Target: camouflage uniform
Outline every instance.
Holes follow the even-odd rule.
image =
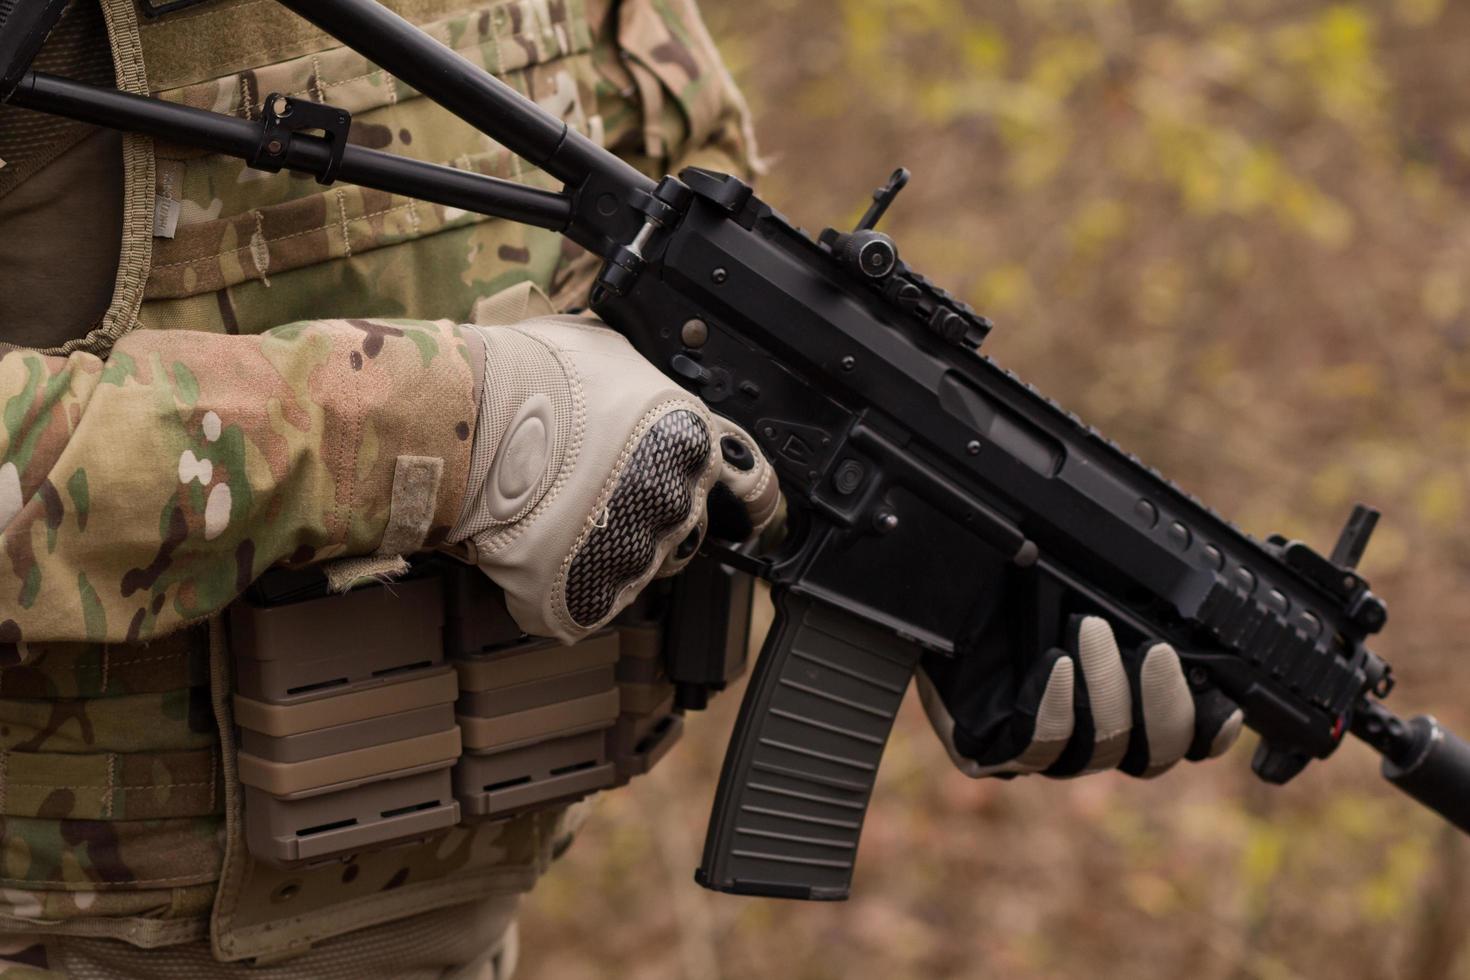
[[[227,696],[228,657],[216,615],[268,567],[374,554],[390,522],[395,460],[406,455],[444,460],[427,546],[441,538],[460,510],[475,414],[475,369],[462,328],[478,298],[529,279],[564,304],[581,299],[595,264],[555,234],[384,193],[249,170],[239,162],[129,136],[122,140],[122,244],[111,302],[92,329],[0,322],[0,957],[18,976],[45,975],[47,936],[95,937],[151,947],[209,940],[217,959],[276,958],[349,931],[531,886],[566,827],[559,811],[453,832],[428,846],[364,855],[350,865],[288,875],[251,862],[242,847]],[[388,3],[581,130],[655,175],[689,162],[744,172],[752,159],[743,106],[689,0],[394,0]],[[550,188],[553,181],[294,16],[260,0],[218,0],[152,21],[140,21],[132,0],[81,0],[69,18],[78,37],[101,12],[119,87],[253,119],[272,90],[329,102],[354,112],[354,142]],[[85,142],[84,131],[63,126],[47,137],[47,152],[0,171],[0,238],[8,195],[44,185],[48,167]],[[51,233],[71,241],[89,229],[60,225],[61,199]]]

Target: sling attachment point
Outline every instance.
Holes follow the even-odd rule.
[[[336,180],[343,158],[351,125],[351,113],[334,106],[298,99],[272,92],[265,100],[261,123],[261,137],[255,152],[247,162],[253,168],[276,174],[287,165],[292,133],[315,130],[321,131],[329,149],[328,158],[318,171],[310,165],[298,167],[293,160],[293,168],[313,170],[319,185],[330,185]]]

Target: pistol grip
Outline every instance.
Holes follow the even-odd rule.
[[[838,901],[848,896],[862,826],[880,762],[894,720],[920,657],[917,648],[888,631],[863,622],[819,601],[780,589],[775,592],[777,616],[749,683],[725,759],[696,880],[707,888],[739,894]]]

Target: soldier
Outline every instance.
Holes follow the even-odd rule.
[[[514,965],[514,906],[567,835],[563,810],[537,812],[305,872],[284,873],[253,860],[243,840],[229,703],[229,654],[218,614],[270,567],[331,565],[348,580],[394,569],[403,555],[438,549],[479,565],[505,590],[510,611],[525,631],[573,642],[607,622],[656,575],[676,573],[708,521],[706,494],[722,482],[745,509],[729,523],[752,535],[774,516],[779,497],[767,464],[743,471],[722,461],[721,439],[753,443],[642,361],[622,339],[585,318],[549,315],[583,302],[597,263],[552,233],[377,192],[250,171],[237,161],[2,109],[0,122],[0,524],[0,952],[7,976],[504,977]],[[745,108],[690,0],[389,0],[391,6],[652,175],[695,164],[750,176],[755,156]],[[78,0],[52,36],[36,67],[253,119],[272,90],[338,105],[354,113],[353,140],[378,148],[547,187],[550,180],[285,10],[254,0],[212,0],[140,19],[138,0]],[[923,702],[957,764],[972,775],[1085,772],[1117,767],[1141,775],[1224,749],[1240,726],[1229,705],[1197,710],[1173,651],[1161,645],[1123,659],[1105,622],[1076,622],[1070,643],[1013,677],[1007,656],[932,668]],[[998,593],[989,645],[1008,652],[1021,641]],[[646,487],[652,504],[611,515],[607,502],[620,487]]]

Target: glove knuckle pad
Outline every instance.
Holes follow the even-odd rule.
[[[625,587],[648,574],[656,566],[661,543],[696,515],[700,485],[710,466],[711,434],[703,417],[689,408],[676,408],[657,419],[637,440],[612,485],[612,489],[571,558],[565,582],[566,611],[574,623],[588,628],[612,613],[618,597]]]

